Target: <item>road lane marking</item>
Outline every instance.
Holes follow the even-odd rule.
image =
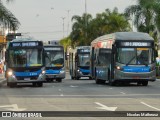
[[[157,108],[147,104],[148,103],[141,102],[141,104],[145,105],[156,110],[160,111],[160,109]]]
[[[62,91],[60,88],[59,91]]]
[[[110,111],[114,111],[118,108],[116,107],[109,107],[98,102],[96,102],[94,103],[100,106],[101,107],[96,107],[96,108],[105,110]]]
[[[112,95],[114,94],[110,95],[103,94],[101,95],[65,95],[63,96],[70,97],[119,97],[117,96],[124,97],[137,96],[160,96],[160,94],[118,94]],[[60,95],[45,95],[47,94],[41,95],[36,95],[38,94],[34,95],[5,95],[7,96],[11,97],[9,96],[13,97],[11,96],[15,97],[13,96],[25,96],[23,97],[28,96],[32,96],[30,97],[35,96],[52,96],[50,97],[55,96],[55,97]]]
[[[62,93],[60,96],[64,96]]]
[[[70,85],[71,88],[75,88],[79,86],[76,86]]]
[[[114,88],[110,88],[108,89],[112,89]]]
[[[127,93],[121,92],[120,93],[124,95]]]
[[[27,109],[25,108],[18,108],[18,105],[16,104],[12,104],[10,105],[6,105],[0,106],[0,108],[4,108],[8,110],[15,111],[23,111]]]

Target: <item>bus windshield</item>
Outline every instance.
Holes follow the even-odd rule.
[[[117,62],[128,65],[131,64],[136,65],[134,64],[139,65],[146,65],[150,64],[154,61],[154,57],[152,56],[154,56],[152,48],[118,48],[117,51]]]
[[[62,67],[64,64],[64,52],[62,51],[47,51],[47,58],[49,59],[46,59],[46,67]]]
[[[80,54],[78,55],[79,61],[79,66],[90,66],[90,54]]]
[[[10,67],[28,67],[41,66],[43,65],[42,60],[42,50],[40,49],[18,49],[14,50],[9,50],[9,59]]]

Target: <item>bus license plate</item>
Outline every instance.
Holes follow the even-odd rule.
[[[140,77],[132,77],[135,79],[140,79]]]
[[[24,78],[24,80],[30,80],[30,78]]]

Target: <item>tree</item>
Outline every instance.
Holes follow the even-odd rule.
[[[125,15],[129,18],[133,19],[134,18],[134,24],[137,28],[138,31],[142,32],[146,32],[154,36],[151,37],[154,37],[157,41],[157,34],[160,32],[158,32],[160,29],[160,0],[137,0],[138,5],[132,5],[126,8],[125,11]],[[134,17],[132,17],[133,15]]]
[[[90,45],[91,42],[96,38],[105,34],[113,33],[114,32],[126,31],[130,31],[131,29],[130,25],[128,21],[123,14],[118,13],[118,9],[116,8],[112,11],[111,11],[108,9],[105,10],[105,12],[99,13],[96,16],[96,18],[91,18],[93,17],[89,14],[83,14],[82,17],[76,15],[71,19],[75,21],[72,27],[71,38],[73,44],[75,44],[75,46],[80,45]]]
[[[71,46],[71,39],[68,37],[65,38],[61,40],[60,41],[60,45],[62,45],[63,46],[65,51],[67,50],[67,47]]]
[[[72,21],[74,21],[74,23],[72,27],[71,37],[72,41],[72,43],[76,44],[77,45],[85,45],[89,44],[86,42],[90,40],[87,39],[89,39],[90,29],[90,23],[92,19],[92,16],[89,14],[83,14],[82,17],[77,15],[76,15],[72,17]]]
[[[9,28],[9,29],[14,31],[18,29],[20,24],[20,23],[16,17],[4,6],[1,0],[0,1],[0,22],[4,27]],[[11,0],[5,0],[8,2],[13,1]]]

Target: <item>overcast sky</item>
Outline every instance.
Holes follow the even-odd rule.
[[[63,22],[62,17],[65,17],[64,22],[64,26],[65,32],[64,36],[67,36],[68,21],[69,19],[69,32],[71,32],[71,25],[72,27],[71,17],[74,15],[82,15],[85,11],[85,0],[14,0],[14,2],[7,4],[4,3],[7,8],[17,17],[21,24],[20,28],[19,28],[18,32],[21,32],[36,39],[43,40],[58,40],[62,38],[63,38]],[[100,13],[104,11],[108,8],[112,10],[113,10],[114,6],[118,8],[119,12],[124,12],[124,10],[127,6],[131,5],[136,4],[136,0],[87,0],[87,12],[91,14],[92,14],[93,18],[96,14],[96,13]],[[68,9],[69,11],[69,18],[68,15]]]

